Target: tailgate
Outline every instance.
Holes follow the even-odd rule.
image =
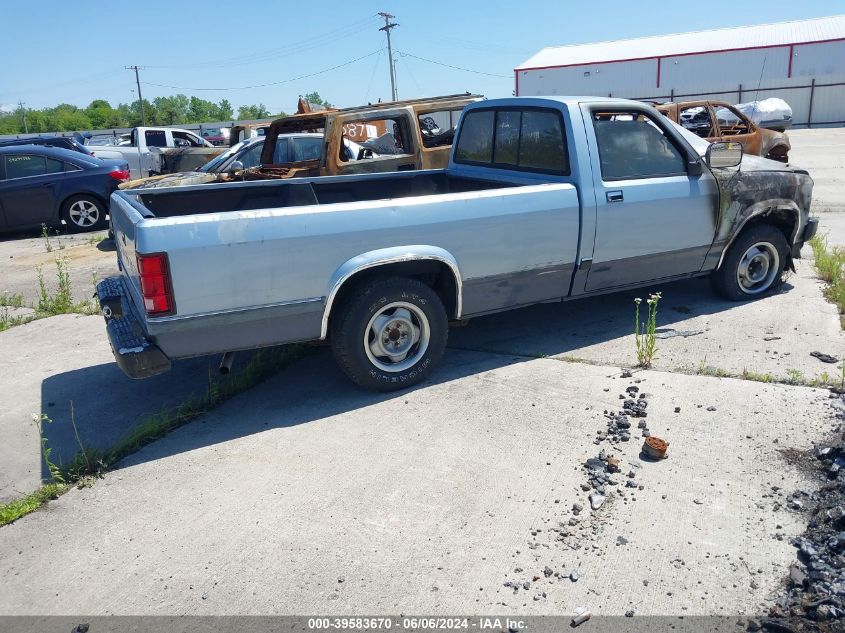
[[[112,194],[110,201],[110,223],[114,238],[119,266],[133,300],[137,306],[143,306],[140,293],[140,284],[137,267],[136,256],[136,242],[138,225],[147,217],[152,217],[150,212],[140,205],[135,196],[129,196],[118,191]]]

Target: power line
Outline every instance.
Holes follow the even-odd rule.
[[[142,82],[146,85],[161,87],[179,90],[194,91],[229,91],[253,89],[290,83],[298,80],[312,77],[344,67],[373,56],[382,52],[385,48],[381,48],[362,56],[334,66],[311,73],[279,81],[247,86],[235,87],[189,87],[179,86],[149,82]]]
[[[327,32],[310,37],[294,43],[289,43],[283,47],[232,57],[209,61],[170,65],[148,65],[147,68],[154,69],[188,69],[206,67],[232,67],[263,62],[304,52],[316,48],[320,48],[340,40],[359,34],[363,28],[372,23],[379,21],[375,14],[361,20]]]
[[[379,12],[378,15],[384,17],[385,25],[378,30],[386,32],[389,63],[389,67],[392,96],[392,101],[397,101],[398,97],[396,87],[396,80],[394,60],[392,52],[391,39],[391,30],[399,26],[399,23],[391,23],[390,20],[395,17],[395,16],[386,12]]]
[[[476,74],[511,79],[513,76],[490,73],[466,68],[444,63],[412,54],[400,50],[396,50],[400,55],[414,58],[419,60],[453,69]]]

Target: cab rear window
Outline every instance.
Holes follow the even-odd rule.
[[[562,175],[569,175],[570,168],[562,116],[557,110],[538,108],[507,108],[503,109],[477,109],[470,112],[464,118],[455,151],[455,162],[475,165]]]

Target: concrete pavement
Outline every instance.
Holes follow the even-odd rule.
[[[587,503],[581,464],[600,450],[591,440],[606,425],[602,411],[619,407],[618,395],[630,382],[610,368],[479,353],[449,352],[436,382],[407,393],[380,396],[355,390],[332,368],[326,352],[309,359],[145,449],[90,488],[72,491],[40,511],[4,528],[0,548],[0,614],[98,614],[509,613],[564,614],[586,604],[597,614],[710,614],[761,613],[795,554],[788,538],[803,530],[803,516],[785,509],[785,494],[813,484],[790,457],[830,430],[833,421],[827,391],[649,371],[636,374],[639,388],[650,393],[649,426],[670,442],[669,459],[655,464],[637,459],[641,439],[620,444],[616,452],[644,489],[616,495],[594,514],[587,510],[570,526],[572,503]],[[509,580],[532,583],[529,590],[503,587]],[[559,576],[545,577],[546,565]]]

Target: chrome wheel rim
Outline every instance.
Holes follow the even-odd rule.
[[[751,295],[762,293],[770,287],[780,269],[780,259],[777,249],[769,242],[758,242],[752,246],[745,252],[740,260],[737,270],[737,281],[742,292]]]
[[[71,205],[69,209],[69,216],[71,221],[77,226],[84,228],[88,228],[95,225],[99,219],[100,215],[100,211],[94,203],[86,200],[78,200]]]
[[[408,302],[392,302],[382,307],[373,315],[364,331],[363,342],[365,353],[372,364],[383,371],[393,373],[405,371],[415,365],[426,352],[430,339],[430,327],[426,314],[418,307]]]

